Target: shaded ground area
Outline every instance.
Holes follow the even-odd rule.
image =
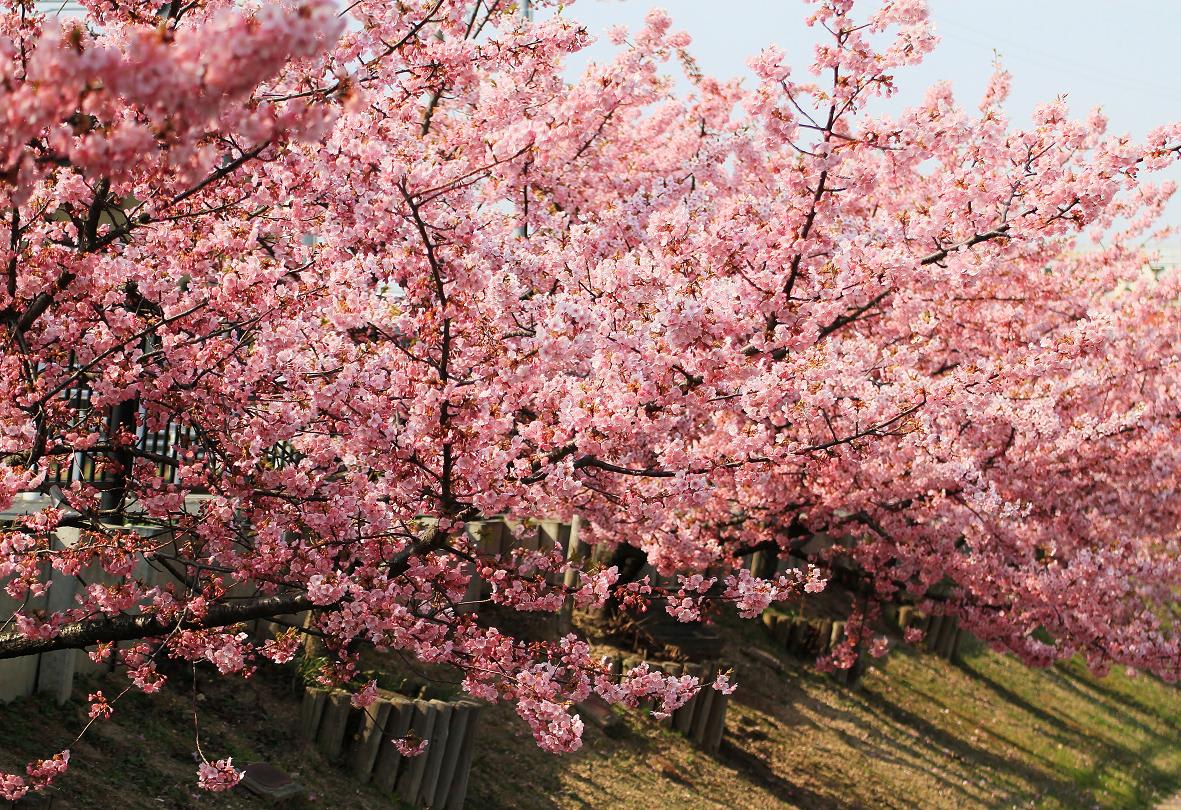
[[[240,788],[220,795],[198,790],[191,672],[180,671],[161,693],[151,696],[131,691],[115,705],[113,718],[95,723],[80,742],[72,742],[87,721],[87,692],[101,689],[110,700],[127,684],[126,678],[111,676],[78,678],[72,702],[60,707],[40,696],[0,706],[0,771],[22,772],[28,759],[44,757],[68,746],[72,751],[70,769],[41,802],[21,801],[14,807],[41,807],[53,810],[127,810],[200,807],[233,809],[258,808],[265,805]],[[326,763],[317,752],[299,741],[299,703],[302,687],[294,688],[294,668],[279,670],[260,670],[251,680],[223,680],[199,670],[196,699],[202,748],[210,759],[232,756],[236,766],[263,759],[287,771],[309,789],[308,805],[368,810],[391,807],[389,800],[370,788],[357,786],[344,771]]]
[[[1181,691],[1147,677],[1094,679],[1075,664],[1034,672],[981,649],[969,651],[961,667],[901,648],[867,674],[860,688],[848,689],[790,659],[771,654],[757,625],[727,620],[720,626],[741,685],[729,713],[726,741],[717,757],[695,751],[684,738],[631,714],[624,737],[611,740],[589,727],[583,751],[559,759],[537,749],[526,726],[506,707],[491,707],[483,715],[467,807],[483,809],[618,808],[1147,808],[1181,788]],[[263,806],[238,790],[220,797],[196,792],[190,674],[182,671],[162,696],[127,695],[110,722],[97,724],[74,750],[73,765],[57,791],[53,808],[242,808]],[[244,683],[201,676],[198,687],[202,745],[211,756],[233,755],[237,764],[264,758],[295,774],[313,793],[307,807],[387,808],[396,806],[369,788],[361,788],[298,741],[298,692],[292,688],[294,672],[269,670]],[[76,701],[62,708],[37,699],[0,706],[0,771],[68,746],[85,721],[85,693],[101,687],[109,697],[120,689],[120,680],[79,681]]]

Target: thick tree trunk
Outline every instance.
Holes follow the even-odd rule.
[[[620,543],[615,550],[608,566],[616,566],[619,571],[619,578],[616,583],[616,587],[624,585],[638,580],[643,569],[647,563],[647,553],[641,549],[626,543]],[[616,616],[619,611],[619,603],[613,594],[607,600],[599,612],[599,620],[608,620]]]
[[[112,480],[98,484],[102,490],[100,508],[104,515],[105,523],[122,524],[125,520],[125,508],[134,455],[131,447],[119,447],[109,454],[117,466]],[[133,399],[120,402],[111,408],[108,427],[108,443],[114,448],[118,436],[123,430],[135,437],[137,430],[136,418],[139,408],[139,399]]]

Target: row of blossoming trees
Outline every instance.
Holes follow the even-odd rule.
[[[876,600],[919,599],[938,583],[966,629],[1037,664],[1082,652],[1096,669],[1119,662],[1175,678],[1181,659],[1171,600],[1178,577],[1178,277],[1149,271],[1141,247],[1172,188],[1147,181],[1181,149],[1181,127],[1163,127],[1142,143],[1108,133],[1102,114],[1072,121],[1060,100],[1036,109],[1031,128],[1014,127],[1002,111],[1009,76],[998,70],[977,110],[959,107],[944,84],[895,118],[873,113],[899,67],[917,62],[936,44],[921,0],[889,0],[855,16],[851,0],[813,0],[814,65],[798,79],[775,48],[756,56],[748,84],[701,76],[664,13],[652,13],[640,32],[610,31],[617,56],[569,82],[562,61],[591,40],[566,9],[527,23],[510,2],[358,0],[342,10],[325,0],[290,0],[237,9],[229,1],[84,3],[85,20],[57,21],[16,0],[0,18],[0,233],[0,502],[49,485],[51,471],[85,451],[108,473],[100,485],[77,480],[0,533],[0,574],[16,601],[39,595],[51,579],[101,567],[121,584],[87,580],[69,609],[0,616],[0,658],[82,647],[98,659],[115,655],[139,689],[161,689],[165,658],[215,662],[222,674],[294,653],[294,635],[255,646],[238,635],[240,622],[309,610],[335,661],[328,675],[347,679],[363,643],[459,667],[473,696],[513,702],[545,749],[575,750],[583,725],[568,706],[595,691],[612,703],[657,699],[668,713],[692,696],[696,681],[637,670],[617,685],[577,638],[527,645],[458,609],[474,564],[508,609],[553,611],[568,595],[585,607],[611,596],[617,572],[587,566],[568,579],[538,573],[562,561],[477,558],[463,524],[492,515],[581,517],[590,542],[639,546],[658,569],[687,576],[673,603],[683,619],[719,598],[746,615],[823,583],[824,557],[775,580],[752,577],[740,564],[752,549],[786,549],[809,532],[847,536]],[[45,785],[65,767],[66,753],[0,779],[5,799]],[[190,441],[172,461],[134,439],[165,424],[184,424]],[[126,577],[143,557],[173,573],[176,585],[151,586]],[[209,787],[233,785],[237,773],[225,761],[202,766]],[[684,70],[693,92],[674,97],[670,71]],[[873,618],[873,600],[850,621],[850,637]],[[717,583],[691,575],[719,565],[732,572]],[[86,409],[66,394],[87,389]]]

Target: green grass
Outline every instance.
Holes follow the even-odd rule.
[[[1151,808],[1156,800],[1181,788],[1181,691],[1154,678],[1116,673],[1098,680],[1074,662],[1046,670],[1029,670],[1010,658],[971,645],[959,666],[902,646],[870,670],[859,688],[848,689],[790,657],[755,653],[771,651],[770,641],[756,624],[726,620],[723,627],[741,687],[732,704],[722,751],[715,758],[693,750],[683,738],[633,716],[628,737],[616,743],[588,730],[585,750],[557,760],[534,751],[519,722],[498,708],[482,732],[486,744],[477,755],[471,790],[480,808],[653,807],[684,808],[1032,808],[1086,810],[1093,808]]]
[[[1033,674],[998,656],[978,652],[967,657],[963,668],[978,684],[991,691],[1004,709],[995,718],[978,720],[1005,745],[1014,747],[1029,765],[1060,776],[1062,789],[1044,797],[1039,806],[1047,808],[1077,807],[1079,801],[1115,808],[1149,808],[1155,798],[1181,787],[1181,703],[1177,689],[1148,676],[1131,677],[1118,670],[1102,680],[1092,677],[1081,663],[1073,661]]]

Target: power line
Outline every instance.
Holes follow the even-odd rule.
[[[960,33],[945,31],[941,32],[949,38],[994,51],[999,43],[1007,45],[1014,49],[1011,54],[1003,54],[1007,59],[1010,55],[1015,59],[1033,63],[1042,67],[1075,73],[1091,80],[1105,83],[1122,90],[1143,93],[1145,89],[1150,89],[1156,94],[1165,93],[1176,98],[1181,98],[1178,87],[1156,83],[1142,77],[1133,77],[1098,68],[1094,65],[1071,59],[1020,41],[969,26],[955,20],[941,17],[936,21],[938,27],[948,26],[959,29]],[[963,32],[972,36],[965,36]]]

